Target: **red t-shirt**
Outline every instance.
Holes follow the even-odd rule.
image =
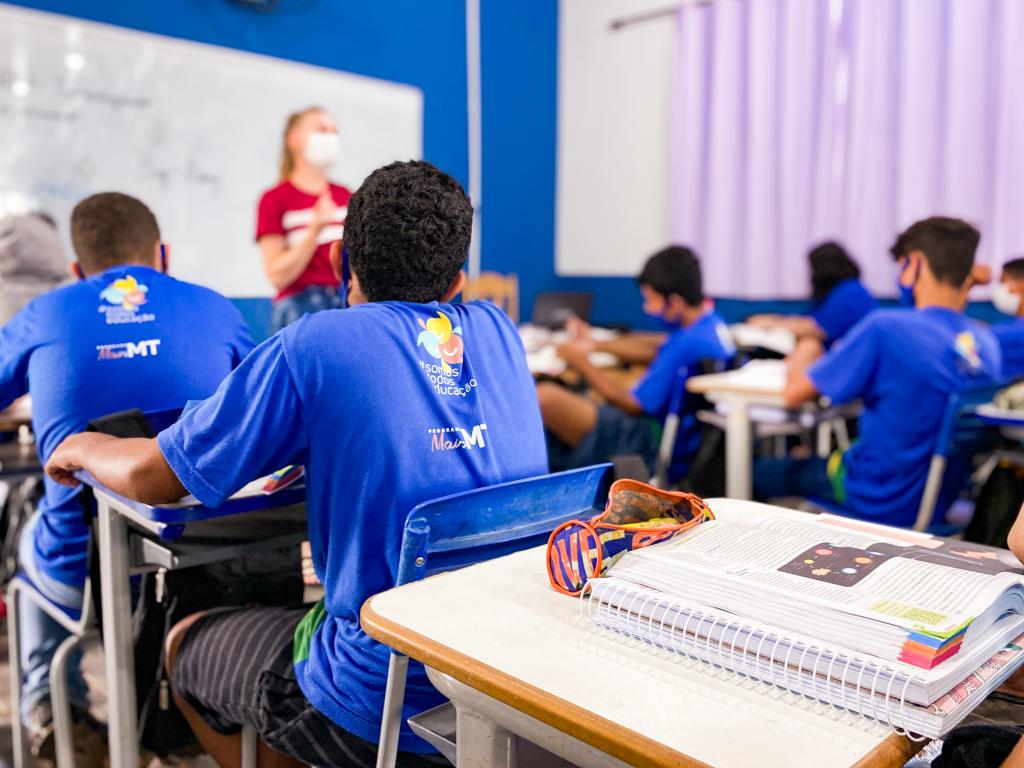
[[[318,196],[305,193],[287,180],[264,193],[259,203],[256,233],[257,241],[265,235],[280,235],[284,237],[289,248],[304,238],[314,215],[314,207]],[[351,193],[348,189],[340,185],[330,184],[330,191],[337,208],[333,221],[321,230],[317,239],[317,247],[306,268],[293,283],[278,292],[276,300],[297,294],[309,286],[319,285],[337,288],[339,283],[332,270],[329,260],[330,243],[341,239]]]

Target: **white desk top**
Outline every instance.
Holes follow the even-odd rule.
[[[692,392],[704,394],[709,400],[716,401],[722,397],[739,398],[752,403],[779,406],[783,405],[783,395],[787,374],[785,360],[753,360],[737,370],[691,377],[687,381],[687,389]]]
[[[883,727],[779,691],[765,692],[765,687],[698,663],[689,662],[587,627],[578,616],[578,603],[549,589],[541,547],[417,582],[373,597],[363,608],[362,625],[372,636],[492,696],[634,765],[813,766],[887,765],[901,766],[913,751],[908,742]],[[761,506],[750,502],[713,499],[712,506],[719,518],[746,516]]]

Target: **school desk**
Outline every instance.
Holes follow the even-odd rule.
[[[1024,440],[1024,412],[999,408],[994,404],[990,403],[979,406],[976,411],[978,417],[983,421],[1000,427],[1001,433],[1008,438],[1015,440]]]
[[[514,764],[515,736],[530,741],[583,768],[619,766],[761,768],[900,766],[922,746],[864,719],[695,662],[689,662],[610,632],[596,632],[581,619],[577,601],[549,589],[541,547],[415,582],[370,598],[361,610],[361,626],[371,637],[427,665],[433,680],[456,704],[459,765],[477,768],[505,768]],[[720,519],[734,519],[756,515],[760,504],[720,499],[709,502]],[[807,513],[786,511],[796,518]]]
[[[129,500],[105,487],[84,471],[75,476],[93,491],[97,510],[96,526],[99,553],[105,666],[109,714],[109,745],[112,768],[137,768],[139,756],[131,619],[131,576],[138,573],[184,568],[237,558],[254,551],[297,545],[307,536],[305,521],[305,487],[291,486],[271,495],[263,495],[254,484],[246,487],[218,508],[207,508],[190,496],[170,505],[152,506]]]
[[[828,428],[833,421],[857,416],[860,411],[859,403],[825,408],[810,403],[793,413],[785,413],[783,395],[786,379],[786,366],[783,360],[753,360],[737,370],[691,377],[687,381],[687,390],[702,395],[725,412],[720,423],[725,433],[726,495],[734,499],[752,499],[752,474],[754,423],[767,425],[764,434],[770,435],[794,432],[779,429],[786,423],[800,433],[818,427],[818,454],[828,456],[831,434]]]

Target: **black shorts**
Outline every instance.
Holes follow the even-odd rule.
[[[594,428],[574,447],[570,447],[549,432],[547,434],[547,445],[551,472],[557,472],[606,462],[616,456],[638,454],[647,466],[652,468],[658,449],[657,427],[653,420],[646,416],[633,416],[612,405],[599,404]]]
[[[174,683],[178,691],[215,731],[235,734],[244,724],[255,728],[264,743],[276,750],[311,765],[344,768],[375,768],[377,745],[348,732],[313,707],[304,696],[297,682],[292,661],[294,632],[309,608],[256,608],[215,610],[200,618],[186,633],[178,653],[174,669]],[[404,768],[429,768],[451,765],[442,756],[399,753],[398,764]]]

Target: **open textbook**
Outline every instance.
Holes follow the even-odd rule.
[[[1009,552],[826,515],[795,519],[788,515],[773,515],[768,511],[753,521],[713,520],[667,542],[626,554],[604,578],[593,579],[583,600],[587,614],[596,625],[632,635],[665,648],[924,735],[938,736],[956,723],[1024,661],[1019,645],[1024,635],[1024,570]]]

